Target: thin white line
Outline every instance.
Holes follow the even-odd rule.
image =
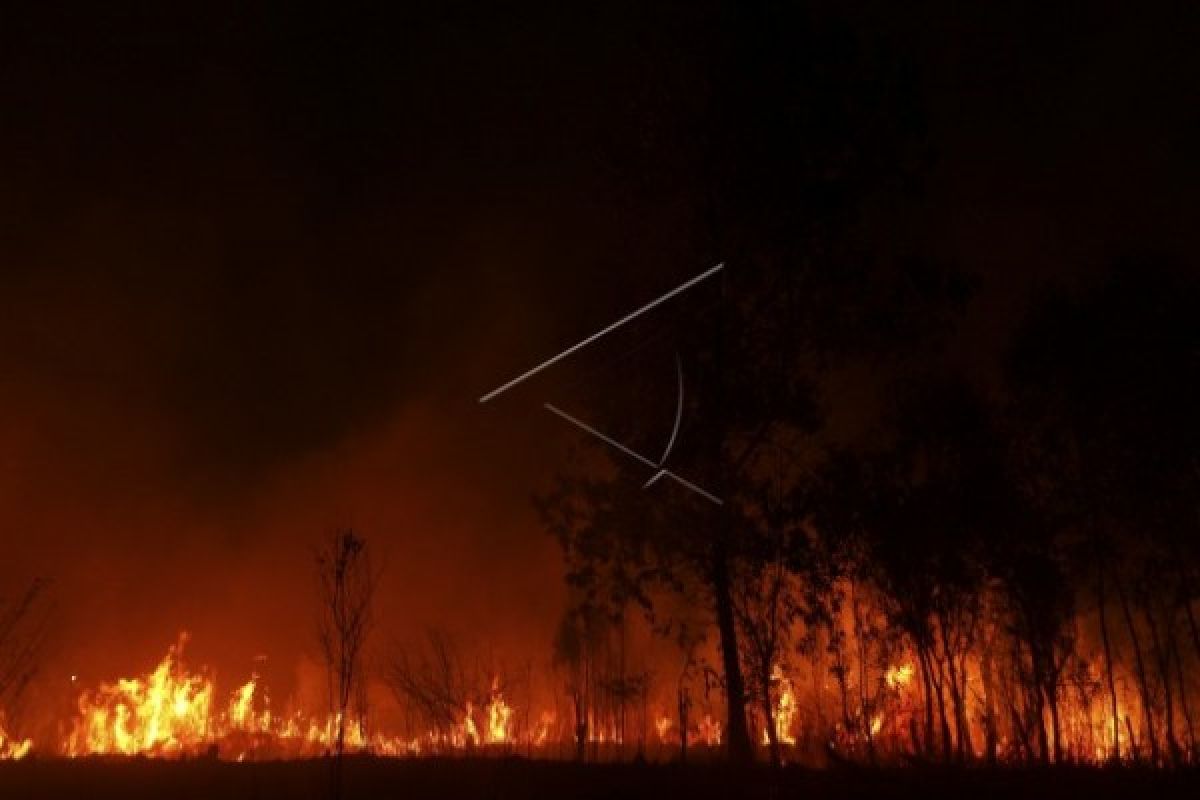
[[[665,476],[667,470],[661,469],[647,480],[647,482],[643,486],[644,489],[649,487],[655,483],[661,478]]]
[[[722,262],[629,314],[596,333],[545,361],[494,390],[480,397],[479,402],[484,404],[494,397],[563,359],[621,326],[706,279],[723,268],[724,263]]]
[[[686,488],[703,496],[718,505],[723,505],[723,501],[697,485],[668,470],[663,470],[666,477],[670,478]]]
[[[615,440],[558,408],[548,402],[544,404],[544,408],[587,432],[645,465],[652,468],[658,468],[657,464],[632,450]]]
[[[546,401],[544,408],[565,420],[573,424],[643,464],[660,470],[645,486],[648,486],[660,477],[667,477],[718,505],[723,505],[723,501],[706,490],[666,469],[661,469],[658,465],[624,445]]]
[[[680,427],[683,404],[683,376],[680,356],[676,352],[676,360],[678,380],[678,388],[677,407],[673,430],[665,449],[662,457],[659,461],[659,465],[664,465],[672,448]]]

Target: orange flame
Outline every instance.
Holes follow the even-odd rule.
[[[241,760],[262,749],[273,755],[313,755],[330,750],[335,744],[341,719],[333,713],[323,718],[309,718],[300,713],[278,718],[270,710],[269,697],[260,692],[257,675],[235,690],[224,708],[216,707],[214,682],[207,675],[188,672],[183,662],[182,651],[187,639],[186,633],[150,673],[140,677],[120,679],[83,692],[78,699],[78,712],[60,748],[69,757],[106,754],[166,756],[195,755],[215,746],[222,757]],[[343,742],[347,750],[374,749],[389,752],[412,749],[378,737],[369,740],[358,721],[347,717]]]
[[[791,731],[794,718],[797,712],[796,700],[792,683],[783,672],[779,665],[774,665],[771,677],[771,682],[779,687],[779,696],[772,713],[776,736],[779,743],[786,745],[796,745],[796,740]],[[764,727],[762,737],[762,741],[765,746],[769,741],[768,730]]]
[[[504,700],[500,690],[498,678],[493,678],[491,697],[487,707],[488,724],[487,729],[487,743],[492,744],[500,744],[512,742],[511,730],[513,710]]]
[[[907,685],[911,680],[915,671],[911,664],[906,663],[898,666],[892,666],[888,668],[885,674],[885,681],[888,687],[892,689],[900,689]]]
[[[209,678],[185,673],[179,658],[187,636],[181,636],[179,641],[151,673],[143,678],[122,679],[81,695],[78,702],[79,715],[75,720],[64,749],[68,756],[90,754],[176,754],[195,750],[205,742],[212,733],[212,714],[213,684]]]
[[[557,717],[556,713],[552,711],[543,711],[540,716],[538,726],[533,736],[533,744],[538,747],[545,745],[550,738],[554,729],[556,723]]]
[[[699,729],[701,740],[707,745],[711,747],[716,747],[721,744],[722,736],[722,727],[720,722],[712,718],[710,714],[705,714],[700,722]]]
[[[670,743],[675,737],[672,734],[672,730],[675,724],[674,720],[668,716],[660,714],[655,721],[655,727],[660,742],[664,744]]]
[[[32,740],[27,738],[21,740],[13,739],[6,731],[2,720],[0,720],[0,761],[7,760],[17,760],[26,756],[32,748]]]

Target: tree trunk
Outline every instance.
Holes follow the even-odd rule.
[[[1184,606],[1194,647],[1199,658],[1200,656],[1200,630],[1198,628],[1194,612],[1192,606],[1192,601],[1190,597],[1185,597]]]
[[[1142,612],[1147,624],[1151,637],[1151,650],[1158,670],[1164,698],[1165,724],[1165,732],[1168,752],[1172,765],[1178,767],[1182,756],[1174,731],[1175,725],[1173,692],[1171,686],[1169,663],[1169,654],[1159,635],[1157,624],[1149,607],[1149,601],[1142,603]]]
[[[871,705],[868,688],[869,680],[869,658],[860,609],[854,590],[854,584],[851,582],[851,598],[855,631],[858,667],[859,707],[858,715],[867,746],[869,763],[874,764],[876,760],[876,753],[873,728],[875,723],[870,714]]]
[[[946,710],[944,686],[946,679],[941,661],[934,656],[933,661],[937,668],[933,675],[933,680],[936,693],[936,701],[940,724],[942,757],[944,762],[948,763],[951,759],[951,730]]]
[[[841,706],[842,728],[848,735],[854,725],[849,710],[850,706],[848,684],[848,674],[849,668],[846,661],[842,636],[838,633],[831,636],[831,645],[834,649],[835,655],[834,675],[838,685]]]
[[[1045,726],[1044,668],[1042,655],[1031,631],[1033,630],[1028,609],[1026,607],[1024,626],[1027,632],[1030,660],[1030,677],[1023,687],[1026,697],[1030,719],[1036,729],[1036,737],[1038,748],[1038,759],[1044,764],[1050,762],[1050,748]],[[1020,638],[1017,638],[1016,663],[1019,668],[1021,661]]]
[[[1192,605],[1193,603],[1192,582],[1189,577],[1188,570],[1185,566],[1186,562],[1177,544],[1173,547],[1174,555],[1174,561],[1178,571],[1182,596],[1182,602],[1188,622],[1193,646],[1198,657],[1200,657],[1200,632]]]
[[[678,702],[680,745],[680,754],[681,764],[686,763],[687,759],[688,735],[688,713],[689,699],[685,688],[678,689]]]
[[[985,756],[989,766],[995,766],[997,759],[997,752],[998,738],[997,732],[994,677],[993,673],[992,642],[989,640],[984,642],[980,663],[983,688],[984,713]]]
[[[933,693],[931,673],[929,662],[929,657],[926,651],[920,644],[916,642],[915,647],[921,669],[924,699],[924,729],[923,754],[927,757],[932,756],[933,744]]]
[[[740,663],[740,657],[730,584],[728,555],[723,541],[718,541],[714,547],[711,579],[725,681],[725,690],[727,705],[727,750],[730,760],[735,763],[746,764],[753,762],[753,746],[749,736],[745,713],[745,685]]]
[[[1098,578],[1097,585],[1097,595],[1100,629],[1103,648],[1107,686],[1110,699],[1110,708],[1112,727],[1112,751],[1111,756],[1116,762],[1120,760],[1118,697],[1115,684],[1111,646],[1108,628],[1106,611],[1107,601],[1104,577],[1104,563],[1098,554],[1097,559]]]
[[[1145,735],[1149,742],[1151,763],[1157,765],[1159,761],[1159,753],[1157,737],[1154,728],[1154,718],[1151,698],[1140,640],[1136,630],[1136,625],[1131,612],[1128,601],[1119,578],[1116,581],[1116,589],[1124,620],[1130,635],[1134,650],[1136,671],[1146,730]]]
[[[1188,748],[1189,758],[1194,764],[1196,757],[1196,741],[1190,702],[1188,697],[1185,677],[1182,664],[1182,655],[1176,636],[1171,637],[1171,654],[1175,662],[1178,692],[1180,697],[1188,738]]]
[[[767,663],[761,663],[759,670],[759,677],[761,689],[760,696],[761,707],[765,716],[765,726],[770,752],[772,764],[777,767],[782,765],[782,753],[775,721],[774,709],[770,692],[771,665]]]
[[[1046,701],[1049,706],[1051,718],[1051,730],[1053,738],[1053,758],[1056,765],[1061,764],[1063,759],[1061,722],[1057,692],[1057,681],[1053,676],[1049,676],[1045,687]]]
[[[955,663],[955,655],[952,651],[949,635],[947,631],[946,615],[938,613],[938,621],[943,651],[947,663],[948,677],[955,721],[956,741],[956,752],[959,761],[964,761],[971,747],[970,737],[965,706],[965,700],[960,689],[958,673]]]
[[[588,736],[588,728],[585,705],[581,693],[577,690],[573,695],[573,704],[575,712],[575,758],[577,762],[582,763],[586,760],[586,748]]]
[[[1049,763],[1051,759],[1050,748],[1045,726],[1045,696],[1043,688],[1044,681],[1042,673],[1041,659],[1036,647],[1031,647],[1031,659],[1033,666],[1033,687],[1030,696],[1033,701],[1033,713],[1039,751],[1039,758],[1044,763]]]

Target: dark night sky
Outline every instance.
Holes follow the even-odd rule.
[[[360,525],[385,555],[393,630],[428,622],[452,624],[498,643],[545,642],[562,598],[553,543],[537,529],[527,498],[559,456],[554,424],[518,402],[480,410],[474,398],[506,377],[704,267],[672,233],[683,213],[669,201],[632,205],[614,178],[614,145],[631,137],[633,97],[666,46],[677,71],[702,87],[726,34],[717,10],[613,3],[563,10],[479,10],[460,3],[423,3],[374,15],[301,17],[288,3],[253,12],[209,3],[204,11],[6,11],[0,29],[0,533],[13,554],[0,573],[52,575],[63,621],[59,647],[72,666],[86,655],[102,673],[153,657],[180,627],[195,630],[197,650],[234,671],[263,650],[289,666],[312,638],[296,617],[304,601],[309,543],[333,523]],[[1045,279],[1079,280],[1118,256],[1146,251],[1195,262],[1199,66],[1196,14],[1168,7],[1117,13],[1096,3],[1030,4],[829,4],[852,30],[899,53],[916,74],[932,160],[920,191],[871,203],[863,221],[872,248],[891,254],[920,253],[967,268],[980,282],[964,323],[967,358],[993,360],[1030,290]],[[688,83],[667,102],[674,130],[687,131],[695,105]]]

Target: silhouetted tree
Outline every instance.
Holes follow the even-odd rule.
[[[1189,631],[1195,657],[1200,655],[1195,617],[1197,552],[1195,495],[1199,483],[1200,421],[1194,411],[1200,403],[1200,326],[1194,310],[1200,297],[1196,281],[1151,260],[1125,263],[1074,293],[1059,289],[1041,298],[1021,328],[1008,361],[1008,376],[1015,417],[1024,429],[1022,467],[1036,491],[1040,512],[1056,526],[1056,536],[1076,539],[1077,563],[1089,565],[1082,575],[1097,612],[1111,725],[1108,750],[1114,759],[1122,756],[1115,669],[1122,651],[1119,635],[1123,631],[1142,708],[1143,736],[1150,760],[1157,763],[1164,739],[1171,759],[1180,761],[1176,712],[1190,719],[1188,692],[1171,667],[1181,630]],[[1128,756],[1138,757],[1129,735]]]
[[[943,758],[965,758],[973,752],[967,709],[966,660],[978,636],[987,572],[983,542],[1002,534],[1008,488],[999,443],[991,426],[988,411],[974,390],[956,375],[906,375],[904,385],[892,390],[893,403],[884,427],[869,451],[837,453],[826,468],[825,483],[833,508],[823,516],[824,532],[861,542],[853,551],[854,568],[876,585],[894,625],[905,634],[917,658],[924,705],[922,747],[928,754],[938,740]]]
[[[680,349],[689,383],[688,434],[674,459],[696,480],[721,492],[741,481],[782,427],[811,432],[820,422],[814,403],[816,376],[829,355],[890,338],[883,328],[906,324],[879,314],[885,294],[923,289],[905,278],[863,293],[874,264],[847,236],[866,197],[907,186],[922,167],[919,108],[905,66],[878,41],[855,35],[841,22],[799,6],[752,3],[721,6],[704,20],[719,33],[716,47],[697,47],[703,36],[668,38],[646,54],[651,67],[630,99],[630,121],[612,147],[620,185],[641,204],[680,207],[684,226],[664,232],[676,252],[693,252],[697,263],[727,262],[728,268],[705,296],[719,300],[693,303],[682,313]],[[742,531],[733,509],[693,504],[691,497],[656,491],[656,500],[680,505],[674,522],[688,537],[666,534],[683,552],[671,560],[675,578],[699,586],[710,603],[718,640],[727,706],[726,746],[734,760],[750,760],[753,746],[745,723],[746,690],[733,597],[734,575],[740,571]],[[661,536],[662,529],[645,521],[637,524]]]
[[[424,729],[448,736],[461,725],[468,708],[478,704],[481,698],[485,697],[490,676],[484,676],[466,664],[458,648],[447,634],[433,629],[427,631],[423,647],[397,647],[388,662],[385,677],[398,702],[415,711],[419,721]]]
[[[341,788],[341,763],[345,745],[345,735],[351,701],[365,681],[364,660],[365,647],[372,623],[372,611],[376,581],[366,541],[349,528],[333,532],[315,556],[319,607],[318,639],[326,667],[329,708],[334,726],[333,794],[339,796]],[[363,727],[366,721],[361,715],[356,724]]]

